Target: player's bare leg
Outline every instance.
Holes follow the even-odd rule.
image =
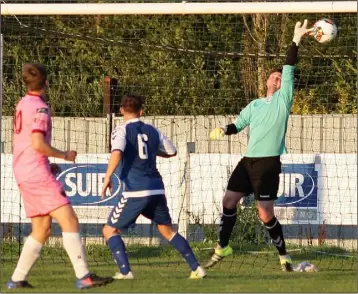
[[[48,214],[47,216],[43,216],[35,217],[31,219],[32,225],[32,231],[30,235],[31,237],[35,239],[39,242],[43,244],[47,241],[51,233],[51,229],[52,219]]]
[[[189,278],[192,279],[200,279],[206,277],[206,273],[204,269],[200,265],[195,256],[189,244],[185,238],[175,231],[172,225],[168,224],[169,225],[157,225],[158,230],[165,239],[170,242],[170,243],[182,256],[186,261],[192,270],[191,274]]]
[[[289,272],[293,271],[292,266],[292,262],[290,257],[287,253],[281,224],[279,222],[276,218],[274,214],[274,203],[273,199],[268,201],[257,201],[257,205],[259,216],[261,220],[264,224],[271,238],[273,243],[276,247],[279,253],[281,267],[283,271],[287,271]]]
[[[50,236],[51,230],[51,222],[52,220],[50,216],[40,216],[31,218],[32,224],[32,232],[26,240],[23,247],[17,266],[10,280],[6,284],[7,288],[11,289],[20,288],[33,288],[33,286],[27,282],[27,277],[31,269],[40,255],[41,250],[44,244]]]
[[[223,211],[221,219],[220,226],[219,241],[214,253],[211,258],[209,262],[205,266],[205,268],[210,268],[214,266],[224,258],[232,254],[232,249],[229,245],[229,241],[232,233],[233,228],[235,224],[237,216],[237,206],[239,202],[245,195],[244,193],[227,190],[225,193],[223,200]]]
[[[113,278],[107,277],[99,277],[94,274],[89,272],[88,265],[86,260],[86,256],[79,232],[79,225],[77,216],[74,211],[70,204],[66,204],[51,212],[50,216],[56,220],[60,226],[62,230],[63,240],[63,245],[71,261],[74,268],[77,279],[76,283],[76,287],[80,289],[88,288],[105,285],[111,282]]]
[[[106,239],[109,248],[115,261],[116,261],[119,271],[112,278],[119,280],[123,280],[134,279],[134,276],[131,270],[127,254],[125,245],[122,239],[120,234],[120,230],[115,228],[108,225],[105,225],[102,230],[104,238]]]

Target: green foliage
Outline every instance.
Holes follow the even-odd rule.
[[[236,223],[233,229],[232,234],[230,239],[230,243],[237,246],[241,246],[249,244],[252,245],[256,245],[267,244],[267,240],[265,230],[261,223],[259,219],[256,204],[250,196],[249,199],[245,199],[244,205],[238,205],[237,210],[237,214]],[[203,237],[204,241],[210,243],[214,244],[217,242],[219,235],[219,225],[214,223],[218,223],[218,219],[212,220],[211,223],[213,224],[205,224],[203,217],[191,215],[191,222],[195,224],[196,228],[193,226],[190,231],[195,232],[198,227],[203,231]],[[190,241],[197,241],[198,238],[193,237]]]
[[[287,48],[291,42],[295,21],[303,19],[305,15],[235,15],[144,16],[39,16],[14,18],[9,16],[2,18],[2,33],[4,37],[3,111],[5,115],[12,115],[14,105],[25,91],[21,83],[21,67],[26,62],[42,62],[48,67],[50,85],[48,93],[54,114],[65,116],[103,116],[103,78],[107,75],[119,79],[118,97],[131,91],[147,96],[146,115],[182,115],[235,114],[250,101],[265,93],[265,80],[270,69],[283,64]],[[303,41],[300,50],[299,75],[293,113],[356,113],[355,97],[357,72],[355,67],[357,38],[356,29],[356,16],[348,14],[328,16],[338,21],[340,36],[330,44],[319,44],[311,39]],[[316,15],[308,15],[311,25],[316,19]]]
[[[232,244],[254,244],[259,245],[266,242],[264,229],[259,219],[255,203],[248,207],[238,206],[237,214],[237,218],[235,228],[232,235]]]
[[[264,229],[258,217],[256,206],[254,205],[247,207],[240,206],[238,206],[236,223],[232,232],[230,240],[231,244],[240,246],[249,244],[254,245],[259,245],[267,242]],[[212,225],[204,225],[203,227],[205,236],[205,240],[211,243],[217,242],[218,238],[218,226]]]

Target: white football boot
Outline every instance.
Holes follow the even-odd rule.
[[[189,279],[201,279],[206,277],[206,272],[201,266],[197,266],[199,267],[194,271],[192,271],[190,276]]]
[[[113,277],[113,279],[120,280],[130,280],[134,279],[134,276],[132,272],[130,272],[132,271],[128,272],[128,274],[124,275],[119,272],[116,273]]]

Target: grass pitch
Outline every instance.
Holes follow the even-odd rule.
[[[225,259],[213,269],[209,270],[207,278],[202,280],[189,280],[190,269],[174,250],[166,246],[152,248],[144,247],[129,247],[129,257],[136,280],[126,281],[116,281],[104,287],[78,291],[74,286],[74,273],[71,265],[64,251],[60,248],[45,248],[41,258],[34,267],[28,280],[36,288],[25,291],[28,292],[151,292],[289,292],[357,292],[357,258],[327,255],[311,251],[297,252],[291,253],[295,263],[307,260],[319,267],[320,272],[312,273],[289,273],[281,272],[278,261],[278,257],[274,250],[267,252],[267,248],[259,253],[250,254],[241,249],[234,250],[234,255]],[[101,275],[113,275],[117,268],[107,249],[103,246],[88,246],[87,250],[91,271]],[[25,292],[24,290],[9,290],[5,288],[5,284],[15,267],[17,258],[17,249],[5,244],[2,249],[1,292]],[[202,263],[206,262],[210,256],[210,252],[197,246],[194,251]]]

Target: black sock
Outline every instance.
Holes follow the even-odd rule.
[[[223,213],[221,218],[220,227],[219,240],[219,244],[222,248],[227,246],[229,244],[229,240],[234,226],[236,221],[237,208],[230,209],[223,207]]]
[[[267,230],[268,231],[273,243],[276,247],[280,255],[285,255],[287,254],[283,234],[282,227],[281,225],[275,216],[268,222],[264,224]]]

